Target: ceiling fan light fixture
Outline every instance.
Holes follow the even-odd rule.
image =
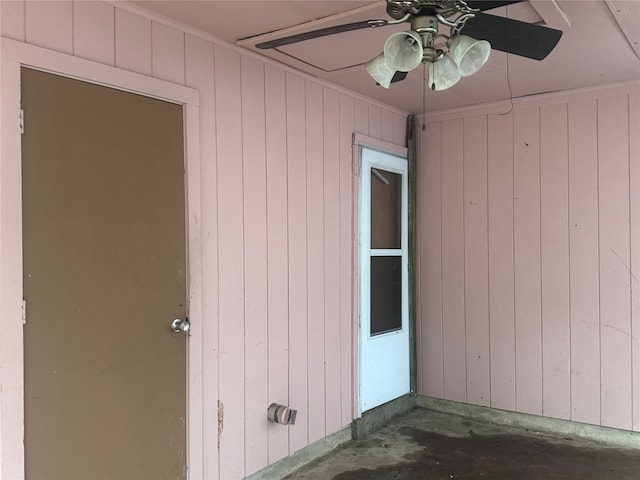
[[[384,53],[381,53],[373,59],[365,64],[365,69],[369,74],[378,84],[387,89],[389,88],[392,79],[396,71],[386,62]]]
[[[448,89],[455,85],[460,80],[461,76],[458,68],[456,64],[449,54],[445,54],[441,59],[433,63],[429,63],[429,87],[433,90],[439,91]]]
[[[469,36],[463,35],[455,35],[448,42],[450,53],[453,59],[457,65],[461,76],[465,77],[470,76],[478,72],[483,65],[487,62],[491,51],[491,46],[489,42],[485,40],[477,40]]]
[[[384,45],[384,57],[389,66],[395,70],[405,72],[411,71],[422,63],[423,54],[422,37],[416,32],[411,30],[404,32],[397,32],[389,36]]]

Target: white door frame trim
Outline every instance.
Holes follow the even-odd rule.
[[[353,150],[354,180],[353,185],[354,217],[353,224],[355,228],[354,259],[353,291],[355,292],[353,304],[354,319],[353,340],[353,377],[355,381],[353,382],[354,418],[360,418],[362,414],[360,395],[360,361],[361,355],[360,332],[361,278],[360,273],[361,253],[360,243],[361,239],[360,230],[361,226],[361,177],[362,173],[361,164],[361,151],[363,147],[408,159],[408,148],[361,134],[354,133],[352,142]]]
[[[23,310],[21,140],[20,95],[20,69],[24,66],[117,89],[183,105],[185,147],[188,268],[188,310],[191,323],[191,333],[187,346],[187,478],[195,479],[203,477],[202,400],[202,329],[201,226],[201,183],[199,137],[199,92],[193,89],[2,37],[0,43],[0,177],[0,478],[24,478],[24,411]]]

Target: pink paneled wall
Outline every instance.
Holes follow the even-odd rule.
[[[1,17],[2,36],[195,88],[200,92],[200,134],[202,210],[204,319],[203,331],[203,469],[205,478],[240,479],[348,425],[353,417],[353,246],[352,133],[357,132],[404,146],[406,115],[267,62],[215,39],[160,22],[137,11],[107,3],[87,1],[2,1]],[[267,423],[266,410],[271,401],[287,404],[299,410],[296,425],[288,427]]]
[[[480,106],[427,116],[426,130],[420,136],[418,171],[418,308],[419,394],[503,409],[636,431],[640,431],[640,89],[638,83],[542,96],[510,104]]]

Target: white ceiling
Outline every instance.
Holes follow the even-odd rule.
[[[239,42],[244,47],[398,108],[411,112],[422,112],[423,70],[421,66],[409,73],[407,80],[391,85],[389,91],[377,86],[361,65],[380,53],[385,40],[394,30],[407,30],[409,25],[360,30],[302,42],[283,48],[289,56],[273,50],[260,50],[253,48],[253,44],[269,39],[332,25],[377,18],[387,18],[384,1],[316,0],[253,1],[179,0],[139,0],[132,3],[235,44],[248,37],[257,37]],[[450,90],[436,92],[428,91],[426,95],[426,111],[433,111],[536,94],[640,79],[640,0],[533,0],[486,12],[532,23],[540,22],[563,31],[563,36],[554,51],[542,62],[494,51],[486,65],[475,76],[464,78]],[[285,32],[268,34],[284,28]]]

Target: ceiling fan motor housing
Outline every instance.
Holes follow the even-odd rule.
[[[438,34],[438,22],[435,16],[425,15],[422,16],[416,16],[411,19],[411,26],[413,30],[421,34],[424,33]]]
[[[395,20],[400,20],[408,14],[415,15],[432,15],[439,14],[448,17],[458,13],[471,13],[479,11],[468,6],[465,0],[387,0],[386,10],[388,15]]]

